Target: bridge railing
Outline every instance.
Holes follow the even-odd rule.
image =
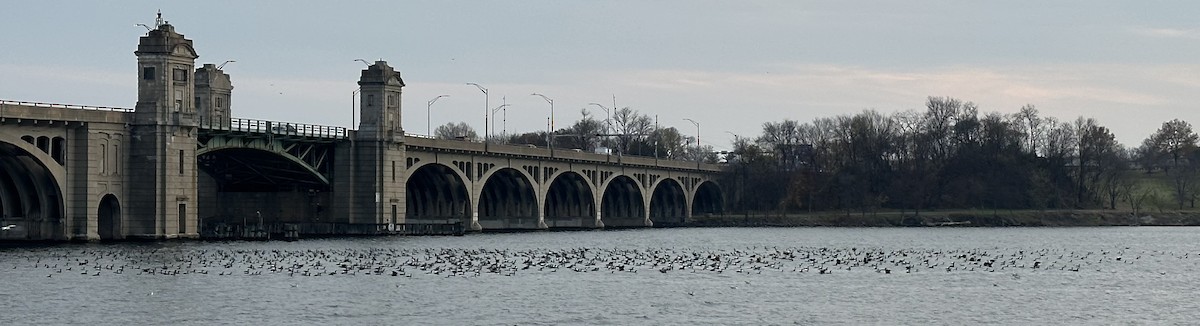
[[[209,120],[200,122],[200,127],[204,129],[213,130],[221,130],[296,136],[324,138],[343,139],[348,137],[347,128],[343,127],[263,120],[257,119],[231,118],[227,124],[222,121],[215,121]]]
[[[0,99],[0,104],[5,105],[27,106],[36,107],[67,109],[76,109],[101,111],[124,112],[133,112],[135,109],[127,108],[106,107],[100,106],[92,106],[68,104],[49,103],[6,100]]]

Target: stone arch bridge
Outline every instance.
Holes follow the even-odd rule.
[[[720,213],[723,205],[721,187],[713,180],[720,167],[714,165],[543,148],[433,139],[423,136],[363,137],[361,132],[338,127],[234,118],[215,123],[194,119],[162,130],[146,131],[136,128],[134,109],[0,101],[0,227],[0,239],[67,240],[197,237],[203,226],[217,224],[306,223],[367,226],[382,231],[406,224],[458,223],[475,230],[552,229],[670,226],[682,224],[691,216]],[[148,154],[138,149],[141,142],[161,133],[172,145]],[[135,160],[151,161],[149,169]]]
[[[719,170],[716,165],[596,154],[573,151],[430,139],[406,135],[401,128],[401,97],[404,84],[399,72],[380,60],[360,71],[357,129],[231,117],[232,83],[228,74],[212,63],[195,68],[198,52],[192,42],[159,17],[153,29],[140,37],[136,51],[138,100],[133,109],[6,101],[0,100],[0,239],[69,240],[199,237],[203,229],[267,232],[267,225],[308,226],[303,232],[327,234],[374,234],[418,224],[452,223],[471,230],[674,226],[694,215],[721,212],[722,194],[713,177]]]

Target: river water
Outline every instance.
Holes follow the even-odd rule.
[[[290,325],[645,325],[946,324],[1200,324],[1200,227],[1116,227],[1112,228],[696,228],[482,234],[453,237],[391,237],[304,240],[293,242],[184,242],[0,247],[0,324],[208,325],[221,324]]]

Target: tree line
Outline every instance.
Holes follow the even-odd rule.
[[[718,153],[709,145],[697,145],[696,135],[684,135],[676,127],[661,127],[654,117],[642,113],[629,107],[612,109],[612,116],[599,120],[585,109],[580,110],[580,118],[567,127],[558,129],[551,133],[544,131],[523,132],[510,135],[491,135],[486,138],[492,143],[549,147],[552,138],[554,148],[558,149],[605,153],[616,155],[627,155],[679,160],[700,160],[711,163],[717,163]],[[482,137],[469,125],[464,122],[451,122],[436,128],[433,136],[438,139],[451,139],[473,141],[482,141]]]
[[[753,138],[737,137],[721,183],[728,196],[727,205],[733,212],[776,212],[819,211],[872,212],[883,208],[917,212],[932,209],[1055,209],[1116,208],[1120,202],[1136,211],[1153,198],[1170,198],[1176,208],[1192,207],[1200,192],[1200,151],[1196,150],[1197,136],[1186,121],[1174,120],[1166,122],[1137,148],[1127,148],[1117,142],[1111,131],[1091,118],[1080,117],[1070,121],[1041,116],[1033,105],[1027,105],[1015,114],[981,113],[975,104],[950,97],[928,97],[924,111],[910,110],[886,115],[871,109],[852,115],[820,118],[804,123],[791,120],[764,123],[761,134]],[[1163,194],[1144,177],[1148,173],[1169,181],[1171,194]]]
[[[819,118],[807,123],[790,120],[764,123],[760,136],[735,138],[732,151],[719,153],[707,145],[697,145],[695,136],[682,134],[676,127],[660,127],[655,118],[628,107],[614,109],[611,116],[601,120],[582,109],[578,120],[551,133],[538,131],[486,137],[493,143],[549,147],[551,138],[556,149],[726,163],[721,182],[727,198],[726,205],[731,212],[788,212],[819,211],[872,212],[883,209],[917,212],[933,209],[1082,209],[1127,207],[1137,212],[1149,202],[1160,201],[1180,209],[1193,207],[1200,194],[1200,151],[1196,151],[1198,138],[1189,123],[1177,119],[1166,122],[1138,146],[1130,149],[1117,142],[1111,131],[1092,118],[1064,120],[1041,115],[1034,105],[1026,105],[1014,114],[982,113],[974,103],[950,97],[927,97],[924,110],[910,110],[887,114],[868,109],[858,114]],[[483,139],[464,121],[440,126],[435,130],[435,138],[479,141]]]

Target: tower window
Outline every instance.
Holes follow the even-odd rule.
[[[224,98],[222,97],[217,97],[216,100],[216,107],[219,108],[223,108],[224,106]]]
[[[373,94],[368,94],[367,97],[367,106],[369,107],[374,106],[375,99]]]
[[[155,78],[155,68],[153,67],[143,67],[143,73],[142,71],[143,79],[146,80],[154,80]]]
[[[176,69],[173,69],[172,79],[175,81],[185,82],[188,80],[187,75],[188,75],[188,71],[184,69],[174,68]]]

